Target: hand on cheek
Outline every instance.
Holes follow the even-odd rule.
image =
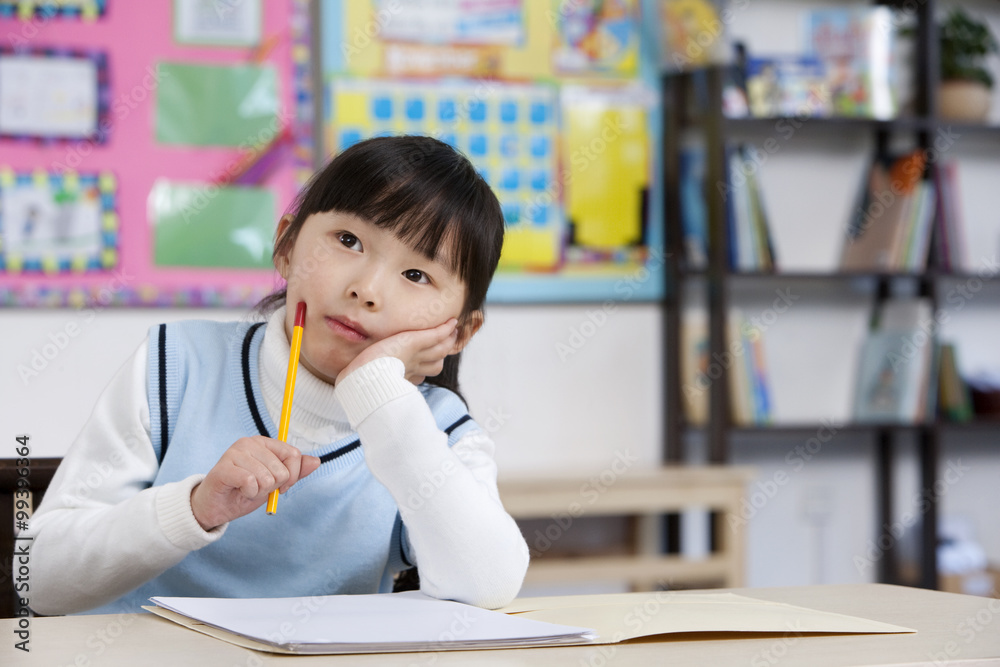
[[[458,320],[453,318],[434,328],[401,332],[375,343],[364,350],[340,372],[337,378],[338,383],[358,368],[375,359],[383,357],[394,357],[401,360],[405,367],[405,378],[412,383],[419,385],[427,377],[432,377],[441,373],[445,358],[456,351],[459,334]]]

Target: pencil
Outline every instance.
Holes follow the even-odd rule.
[[[306,310],[306,303],[300,301],[297,306],[290,348],[289,363],[286,375],[286,380],[279,427],[278,439],[283,442],[287,442],[288,431],[298,363],[300,354]],[[276,488],[268,496],[266,511],[269,516],[276,513],[279,492]]]

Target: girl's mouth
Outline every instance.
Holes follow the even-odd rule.
[[[361,342],[368,339],[368,333],[357,323],[345,318],[334,318],[329,316],[324,318],[328,327],[337,334],[346,339],[355,342]]]

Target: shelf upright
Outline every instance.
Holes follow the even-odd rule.
[[[683,389],[675,378],[681,377],[681,346],[682,280],[680,264],[684,256],[683,233],[680,225],[664,224],[666,263],[663,305],[661,311],[663,331],[662,342],[664,391],[663,432],[664,442],[662,457],[665,464],[677,465],[685,463],[685,441],[682,420],[683,411],[681,394]],[[685,83],[680,76],[664,73],[661,79],[662,120],[664,199],[664,215],[666,221],[681,219],[682,211],[680,200],[680,135],[683,109],[680,90]]]
[[[728,182],[723,111],[722,107],[724,67],[710,67],[705,71],[707,95],[700,114],[706,154],[706,187],[708,226],[707,306],[709,322],[709,367],[716,370],[715,377],[711,377],[708,418],[708,460],[713,463],[725,463],[729,460],[728,433],[730,422],[728,368],[725,362],[728,297],[727,279],[730,243],[725,201],[721,195],[722,189]]]
[[[940,78],[940,54],[936,16],[936,0],[925,0],[916,4],[917,23],[915,115],[932,121],[917,132],[917,141],[920,148],[926,151],[932,149],[938,127],[938,94]],[[920,587],[938,589],[937,536],[939,503],[935,491],[938,476],[940,453],[940,434],[935,414],[928,415],[929,423],[920,430],[918,437],[918,452],[921,490],[929,502],[922,518],[921,531]],[[936,253],[931,251],[927,270],[918,277],[918,294],[930,300],[932,314],[936,314],[938,306],[935,257]],[[932,177],[936,165],[929,160],[925,177]]]

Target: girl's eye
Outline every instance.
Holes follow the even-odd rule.
[[[338,236],[339,241],[347,248],[357,250],[362,250],[362,246],[360,240],[352,234],[347,232],[341,232]]]
[[[403,275],[409,280],[416,283],[429,283],[429,279],[425,273],[419,270],[413,269],[403,271]]]

